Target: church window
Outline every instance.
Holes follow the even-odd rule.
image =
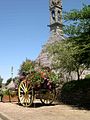
[[[52,17],[55,21],[55,12],[56,11],[52,10]]]
[[[58,9],[58,21],[60,21],[60,11]]]

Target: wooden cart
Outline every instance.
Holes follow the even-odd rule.
[[[36,72],[40,75],[41,74],[41,78],[39,77],[39,78],[37,76],[35,77],[36,71],[33,72],[28,74],[20,80],[20,83],[18,89],[18,95],[20,103],[24,106],[31,106],[33,102],[35,97],[38,96],[38,97],[43,104],[50,104],[54,101],[55,97],[55,85],[54,83],[50,81],[48,76],[42,75],[42,74],[38,72]],[[39,81],[41,82],[37,82],[40,80],[36,81],[35,82],[36,77],[37,77],[37,79],[41,79],[43,79]]]

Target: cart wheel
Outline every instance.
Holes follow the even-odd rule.
[[[27,107],[31,105],[33,101],[33,91],[32,87],[30,83],[30,81],[24,80],[22,81],[21,82],[18,89],[18,94],[19,100],[22,105]]]
[[[43,104],[48,105],[52,104],[53,100],[54,102],[55,96],[55,92],[56,94],[55,90],[40,90],[40,100]]]

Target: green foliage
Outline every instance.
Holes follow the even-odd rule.
[[[0,89],[2,87],[2,83],[3,79],[0,75]]]
[[[29,74],[28,74],[27,78],[28,76],[28,80],[30,80],[33,85],[37,85],[35,84],[41,85],[39,84],[44,83],[45,78],[49,80],[49,81],[54,83],[55,85],[58,81],[58,77],[54,72],[48,71],[47,70],[43,68],[43,69],[36,71],[34,71]]]
[[[64,15],[64,20],[66,21],[66,25],[64,27],[64,33],[68,35],[69,37],[65,40],[59,42],[55,42],[55,44],[50,44],[48,47],[47,45],[47,50],[50,54],[50,58],[52,55],[52,66],[57,69],[61,69],[59,70],[70,73],[73,71],[77,72],[78,80],[80,79],[80,76],[84,70],[90,67],[90,6],[82,6],[84,7],[80,10],[71,10],[70,12],[66,12]]]
[[[75,89],[76,83],[76,81],[71,81],[69,82],[64,84],[62,88],[62,92],[72,92],[73,89]]]
[[[85,76],[85,79],[90,79],[90,74],[89,74]]]
[[[39,72],[35,71],[34,71],[27,76],[28,80],[30,80],[30,81],[33,85],[38,84],[40,84],[42,81],[41,74]]]
[[[48,75],[50,80],[55,84],[56,84],[60,81],[58,81],[59,79],[57,74],[54,73],[56,72],[50,72],[49,75]]]
[[[79,62],[83,64],[83,63],[88,65],[89,63],[90,65],[90,59],[89,61],[90,56],[89,52],[90,54],[90,6],[88,5],[87,7],[85,4],[81,10],[71,10],[70,12],[66,12],[64,15],[64,20],[66,20],[66,23],[69,22],[71,23],[67,25],[65,25],[64,29],[64,33],[68,35],[70,38],[69,37],[70,42],[72,42],[75,47],[77,46],[78,47],[77,51],[78,53],[76,55],[76,59],[79,55]]]
[[[30,80],[30,82],[33,86],[40,85],[42,82],[43,84],[45,79],[44,78],[48,79],[50,82],[56,83],[57,79],[58,80],[56,75],[53,71],[52,73],[49,67],[45,67],[37,65],[39,66],[39,68],[38,66],[36,70],[36,66],[35,62],[34,62],[30,60],[25,60],[27,61],[23,62],[21,66],[19,71],[19,75],[21,75],[22,77],[23,73],[23,72],[27,74],[25,74],[26,79]]]
[[[90,79],[83,79],[85,80],[75,81],[71,81],[67,83],[64,84],[61,90],[61,96],[60,97],[62,102],[69,104],[73,104],[84,105],[88,104],[86,105],[90,105]]]
[[[26,73],[30,72],[34,70],[34,67],[35,63],[33,61],[26,59],[26,61],[24,61],[20,67],[19,71],[19,75],[20,74],[24,73],[22,72]]]
[[[77,20],[79,19],[80,20],[90,18],[90,13],[89,15],[90,11],[90,5],[83,5],[83,8],[80,10],[78,10],[74,9],[69,11],[71,12],[65,12],[64,19],[65,20],[74,20],[72,21]]]
[[[74,91],[81,90],[79,89],[87,90],[85,89],[90,88],[90,79],[83,79],[85,80],[75,81],[75,80],[65,83],[62,88],[62,92],[66,92],[72,93]],[[65,93],[63,93],[63,94],[64,94]]]
[[[70,36],[69,41],[71,44],[72,42],[72,47],[77,49],[76,53],[73,56],[73,57],[76,61],[78,64],[79,65],[84,65],[84,69],[86,66],[86,68],[90,67],[90,6],[88,5],[87,7],[85,4],[81,10],[73,10],[67,13],[65,13],[64,18],[68,23],[68,20],[71,24],[66,25],[64,28],[64,32],[68,35]]]
[[[49,51],[50,56],[54,56],[52,58],[52,67],[55,69],[60,69],[60,72],[64,72],[71,73],[73,71],[77,71],[75,72],[79,73],[79,75],[81,74],[81,70],[83,71],[86,66],[82,65],[82,62],[80,65],[79,59],[79,55],[77,55],[78,51],[78,46],[73,46],[73,43],[68,40],[63,41],[57,42],[55,44],[48,46],[47,47],[48,53]]]
[[[3,91],[3,95],[9,95],[9,91],[10,90],[6,89]]]

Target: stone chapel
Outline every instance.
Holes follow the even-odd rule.
[[[55,41],[60,41],[64,39],[63,35],[62,24],[62,0],[49,0],[49,4],[50,18],[50,24],[48,25],[50,28],[50,35],[48,40],[47,41],[46,46],[48,44],[52,44],[53,42],[53,45]],[[37,56],[36,62],[45,67],[51,67],[51,61],[49,57],[48,59],[48,54],[49,53],[45,52],[45,46],[43,46],[42,50],[38,57]]]

